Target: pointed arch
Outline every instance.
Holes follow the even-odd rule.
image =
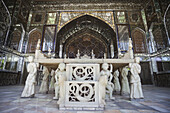
[[[34,53],[36,49],[36,46],[39,38],[40,40],[42,36],[42,34],[41,30],[40,30],[36,28],[35,28],[29,32],[28,36],[29,36],[28,40],[27,53]]]
[[[97,48],[97,49],[93,51],[97,53],[100,58],[103,56],[98,54],[101,53],[107,52],[107,56],[110,57],[110,48],[111,40],[114,44],[113,43],[114,49],[114,53],[117,54],[117,43],[116,34],[115,32],[106,22],[102,21],[102,20],[90,15],[84,15],[71,21],[61,28],[57,34],[56,41],[55,40],[56,44],[55,49],[56,53],[59,53],[60,49],[60,45],[63,45],[63,51],[64,55],[66,52],[68,55],[70,49],[67,49],[67,44],[71,43],[71,41],[76,41],[76,39],[81,38],[81,34],[85,34],[86,33],[90,35],[86,35],[85,39],[87,38],[92,41],[97,41],[99,45],[103,43],[104,44],[107,46],[101,46],[104,48],[103,51],[97,50],[99,48],[95,47],[93,48]],[[82,48],[74,46],[74,57],[77,52],[77,48],[81,50],[83,47]],[[92,51],[92,48],[89,47],[88,49],[84,49],[82,50],[87,50],[83,53],[87,53],[89,54],[89,51]],[[81,43],[85,43],[85,40],[84,41],[82,37]],[[102,43],[99,42],[99,40],[102,40]],[[71,44],[75,44],[74,42]],[[89,43],[91,43],[90,40]],[[95,39],[97,40],[92,40]],[[81,45],[80,42],[79,44]],[[91,38],[88,38],[89,37]]]
[[[144,31],[140,28],[139,29],[138,27],[134,29],[131,33],[132,38],[133,42],[133,45],[134,53],[146,53],[147,52],[146,45],[146,35]]]

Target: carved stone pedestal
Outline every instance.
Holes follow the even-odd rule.
[[[67,81],[65,81],[65,98],[63,102],[59,104],[59,109],[62,110],[104,110],[104,105],[102,104],[100,104],[99,84],[98,80],[99,76],[99,64],[67,64],[66,69]]]
[[[98,82],[96,81],[66,81],[65,83],[66,89],[65,96],[65,100],[63,104],[60,104],[60,109],[73,110],[102,110],[104,109],[104,105],[99,106],[99,93]]]

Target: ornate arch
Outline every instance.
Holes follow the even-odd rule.
[[[69,41],[75,41],[78,39],[79,41],[78,37],[81,38],[80,35],[85,34],[85,33],[90,35],[87,35],[92,42],[92,40],[95,41],[100,42],[101,39],[103,44],[102,44],[104,48],[103,51],[104,52],[106,52],[108,57],[110,57],[110,45],[112,41],[114,44],[114,51],[116,54],[117,50],[117,43],[116,34],[114,31],[108,24],[101,20],[93,16],[89,15],[84,15],[80,17],[73,20],[65,25],[65,26],[60,29],[57,35],[56,42],[56,49],[55,49],[58,54],[59,50],[59,46],[60,44],[64,45],[63,51],[64,55],[66,52],[70,53],[65,50],[68,50],[66,45],[70,43]],[[90,49],[89,48],[88,53],[84,52],[84,53],[89,54],[89,49],[91,52],[92,49]],[[98,55],[100,59],[102,56],[102,55]],[[83,40],[83,38],[81,39],[82,43],[85,43],[82,40]],[[77,50],[73,52],[75,52],[77,53]],[[97,40],[93,40],[93,39],[97,39]],[[104,46],[105,44],[107,47]],[[73,56],[75,56],[75,53],[74,54]],[[99,52],[103,53],[100,51],[99,51]],[[108,50],[105,50],[106,49]],[[95,53],[95,50],[94,51]]]
[[[147,52],[146,45],[146,38],[145,40],[146,36],[145,33],[142,29],[137,27],[137,28],[134,29],[131,34],[133,42],[133,45],[134,53],[146,53]]]
[[[27,53],[34,53],[36,49],[36,46],[39,38],[40,40],[42,36],[41,30],[40,30],[36,28],[35,28],[29,32],[29,37],[27,49]]]

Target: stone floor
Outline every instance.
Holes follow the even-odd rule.
[[[115,95],[116,99],[115,101],[108,101],[104,111],[64,111],[58,110],[58,105],[57,105],[55,100],[52,99],[53,95],[54,94],[37,94],[36,93],[35,98],[20,98],[21,93],[23,89],[23,86],[1,86],[0,89],[0,113],[157,113],[168,112],[170,113],[170,88],[155,87],[153,86],[145,85],[147,86],[143,86],[143,90],[145,98],[144,100],[140,101],[129,101],[128,97],[125,96]]]

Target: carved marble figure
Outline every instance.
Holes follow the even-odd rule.
[[[139,65],[140,61],[140,58],[138,57],[135,58],[135,63],[129,63],[130,70],[131,74],[130,81],[131,86],[130,97],[131,101],[133,99],[139,99],[142,98],[140,99],[144,98],[141,85],[141,81],[140,78],[139,73],[141,73],[141,66]]]
[[[55,71],[53,69],[51,72],[51,79],[49,89],[50,92],[53,92],[54,91],[54,87],[55,77]]]
[[[114,73],[114,92],[118,94],[120,94],[120,88],[119,77],[118,79],[119,75],[119,71],[117,69]]]
[[[58,74],[57,74],[59,70],[59,68],[57,68],[55,72],[55,85],[54,83],[55,91],[55,97],[54,95],[53,99],[58,99],[59,97],[59,85],[58,81],[59,77],[58,79]]]
[[[65,65],[64,63],[60,63],[58,69],[60,69],[56,72],[55,79],[58,75],[58,79],[59,91],[59,97],[58,104],[62,104],[64,102],[65,94],[65,85],[64,84],[66,80],[66,76]]]
[[[77,59],[80,59],[80,53],[78,49],[76,56]]]
[[[105,101],[106,91],[107,81],[108,83],[107,75],[101,75],[99,79],[99,102],[101,106],[104,105],[106,105]]]
[[[48,93],[49,88],[48,84],[48,80],[49,72],[47,68],[47,67],[44,66],[43,71],[43,76],[44,74],[43,78],[39,91],[41,93]]]
[[[21,97],[34,97],[35,93],[35,86],[36,82],[37,68],[36,63],[33,62],[33,58],[31,55],[29,58],[29,62],[30,62],[27,67],[27,70],[29,73],[26,80],[24,89],[22,93]]]
[[[102,92],[104,93],[108,93],[109,94],[109,98],[114,100],[115,99],[112,95],[114,87],[114,85],[111,81],[113,77],[110,71],[108,70],[109,66],[107,63],[103,63],[105,64],[102,64],[102,69],[103,69],[100,73],[99,85],[100,83],[103,84],[102,89],[101,87],[100,90],[101,92],[101,88],[103,91],[104,87],[107,87],[104,89],[106,90]],[[105,98],[105,94],[103,94],[104,99]],[[106,86],[103,85],[106,84]]]
[[[92,59],[95,59],[95,55],[92,49],[91,54]]]
[[[128,71],[127,67],[124,67],[121,72],[122,79],[121,80],[122,87],[121,90],[121,95],[131,94],[130,93],[129,82],[128,81],[127,74],[128,76]]]

